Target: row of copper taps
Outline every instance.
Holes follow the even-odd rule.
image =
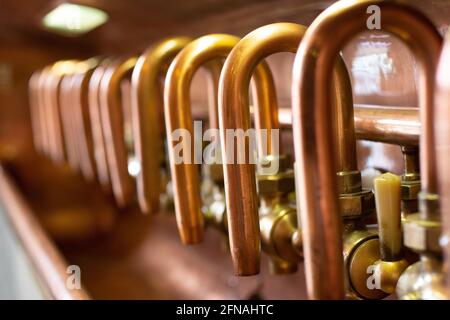
[[[182,243],[193,244],[202,242],[205,225],[215,226],[228,235],[235,273],[241,277],[259,273],[261,250],[270,256],[272,271],[276,273],[296,272],[299,261],[304,261],[308,296],[315,299],[380,299],[394,292],[402,299],[423,299],[448,298],[450,292],[444,260],[449,257],[450,207],[450,132],[449,119],[450,83],[447,71],[450,67],[450,43],[445,45],[435,26],[420,12],[402,2],[375,0],[348,1],[341,0],[324,10],[308,28],[295,23],[275,23],[258,28],[241,39],[227,34],[211,34],[195,39],[174,36],[154,44],[138,57],[103,58],[59,61],[34,73],[30,80],[30,105],[35,148],[59,164],[67,163],[90,181],[97,181],[107,193],[112,193],[118,206],[124,207],[136,201],[143,212],[153,213],[173,202]],[[419,76],[419,109],[353,105],[350,79],[339,50],[355,35],[366,30],[367,8],[371,5],[379,5],[383,30],[401,39],[416,56]],[[275,174],[257,173],[253,164],[217,163],[203,166],[200,174],[196,163],[175,163],[176,143],[167,138],[176,129],[181,128],[193,133],[193,118],[190,99],[190,87],[194,74],[204,66],[208,72],[209,127],[220,129],[223,159],[227,156],[225,129],[250,129],[254,113],[254,127],[270,130],[292,125],[295,151],[295,163],[292,169],[287,154],[271,152],[270,144],[264,157],[265,162],[278,161],[280,170]],[[375,182],[375,192],[363,188],[357,164],[356,138],[401,145],[405,165],[401,178],[386,173]],[[293,71],[292,96],[292,113],[279,110],[272,73],[264,58],[279,52],[290,52],[296,55]],[[389,198],[383,199],[382,184],[393,185]],[[253,91],[253,107],[250,111],[249,94],[250,83]],[[122,97],[130,94],[127,105]]]

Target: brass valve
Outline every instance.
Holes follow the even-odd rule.
[[[347,298],[381,299],[394,292],[399,278],[409,264],[402,256],[401,221],[400,196],[401,185],[399,177],[390,173],[386,173],[377,177],[374,181],[378,226],[378,233],[372,229],[365,228],[361,221],[355,221],[345,224],[344,241],[344,263],[347,267],[349,287]]]
[[[405,218],[403,226],[404,242],[405,246],[417,253],[421,254],[421,260],[417,262],[409,267],[400,277],[397,289],[397,294],[400,299],[405,299],[409,300],[414,299],[422,300],[429,299],[447,299],[449,295],[445,292],[444,281],[444,277],[442,261],[442,249],[439,242],[441,234],[441,224],[439,210],[439,196],[435,194],[429,194],[422,192],[419,195],[419,213],[410,214]]]
[[[288,156],[275,157],[269,155],[264,163],[270,166],[271,162],[278,161],[279,170],[275,175],[259,174],[257,178],[258,180],[258,192],[260,199],[260,207],[259,211],[260,221],[261,242],[262,250],[270,256],[270,271],[277,274],[290,273],[297,271],[300,256],[292,240],[297,229],[297,215],[295,207],[289,201],[288,195],[295,190],[295,182],[293,170],[288,169]],[[296,246],[300,245],[297,241]]]
[[[404,160],[404,172],[402,176],[401,192],[402,206],[402,212],[405,217],[411,213],[417,212],[418,208],[418,194],[420,191],[421,186],[420,182],[420,178],[419,155],[417,147],[407,146],[403,146],[401,148]]]

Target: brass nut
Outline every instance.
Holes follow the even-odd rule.
[[[420,181],[402,181],[401,188],[401,199],[404,200],[414,200],[418,199],[418,193],[420,192],[421,186]]]
[[[369,215],[374,212],[375,208],[374,193],[370,190],[363,190],[356,193],[340,195],[339,200],[339,204],[340,208],[341,216],[345,218],[355,218]]]
[[[405,218],[403,226],[404,232],[404,244],[409,248],[417,252],[428,252],[439,253],[441,252],[441,248],[439,244],[439,240],[441,231],[441,225],[440,221],[432,220],[428,220],[422,219],[419,213],[409,215]]]
[[[340,194],[348,194],[358,192],[361,190],[362,184],[361,175],[360,171],[343,171],[341,172],[337,172],[338,185],[338,189]]]
[[[295,185],[294,172],[291,170],[283,172],[272,175],[262,175],[258,176],[258,191],[260,195],[266,195],[280,193],[289,193],[295,190]]]
[[[277,161],[278,163],[278,172],[286,171],[289,167],[290,163],[290,156],[287,154],[281,154],[277,156],[273,155],[268,155],[263,157],[259,160],[259,164],[260,168],[262,171],[259,173],[264,174],[264,170],[267,168],[271,168],[274,162]]]

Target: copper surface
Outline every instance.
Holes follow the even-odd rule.
[[[106,154],[105,140],[100,110],[100,100],[99,93],[102,77],[106,70],[107,60],[104,60],[93,72],[89,81],[88,94],[89,115],[93,141],[94,155],[97,173],[97,178],[104,191],[108,193],[112,191],[111,183]]]
[[[130,204],[133,199],[134,193],[134,185],[132,180],[128,173],[128,154],[126,145],[124,139],[125,137],[122,106],[121,105],[120,83],[125,77],[129,76],[137,61],[137,57],[121,58],[115,61],[108,66],[102,78],[100,88],[100,112],[105,141],[105,145],[107,160],[112,186],[112,190],[118,206],[124,207]]]
[[[190,39],[185,37],[173,37],[159,42],[147,49],[139,58],[133,71],[132,78],[131,105],[132,124],[134,140],[134,149],[135,155],[141,167],[140,173],[136,176],[138,201],[142,212],[156,212],[159,207],[160,185],[160,170],[163,159],[164,141],[165,130],[163,125],[164,121],[163,113],[164,109],[162,81],[169,64],[178,52],[189,43]]]
[[[44,85],[46,97],[46,108],[50,139],[51,143],[50,145],[51,157],[55,163],[63,163],[66,157],[61,119],[60,109],[58,105],[59,101],[58,101],[60,85],[63,75],[62,73],[56,70],[54,65],[49,71]]]
[[[444,266],[447,292],[447,296],[450,296],[450,167],[449,163],[450,155],[450,112],[449,108],[450,94],[450,81],[449,77],[450,63],[450,33],[447,32],[437,71],[436,109],[435,118],[436,149],[438,180],[441,211],[442,226],[441,243],[444,255]]]
[[[202,241],[203,235],[204,221],[201,209],[200,186],[198,171],[198,164],[194,161],[195,141],[194,135],[190,97],[190,87],[194,75],[199,68],[204,66],[211,70],[210,79],[211,92],[214,98],[216,88],[219,65],[211,63],[219,62],[226,57],[238,42],[240,38],[224,34],[214,34],[204,36],[195,40],[185,47],[176,57],[172,63],[166,76],[165,89],[165,114],[168,143],[168,148],[174,191],[175,206],[179,231],[183,243],[192,244]],[[267,66],[261,66],[256,70],[255,85],[257,96],[257,100],[266,111],[276,105],[268,103],[273,101],[271,94],[275,90],[270,82],[272,78]],[[171,140],[172,134],[176,129],[187,130],[191,135],[190,145],[184,143],[184,150],[190,150],[186,160],[181,163],[175,163],[175,157],[178,156],[175,146],[180,142]],[[217,102],[213,100],[209,107],[210,127],[217,130],[217,112],[210,109],[217,109]]]
[[[33,73],[29,80],[28,85],[29,102],[30,110],[30,116],[32,132],[34,148],[39,152],[43,152],[43,138],[42,134],[43,126],[40,119],[39,90],[38,84],[40,75],[40,70]]]
[[[307,284],[309,297],[315,299],[342,299],[344,295],[344,285],[341,230],[336,184],[335,165],[329,161],[334,151],[330,113],[329,79],[334,62],[340,49],[356,34],[367,29],[366,21],[367,17],[366,10],[369,5],[379,5],[381,14],[382,29],[394,34],[404,41],[416,55],[421,73],[420,88],[420,105],[422,125],[421,136],[421,171],[423,179],[423,190],[430,192],[435,191],[435,172],[432,129],[433,103],[432,94],[434,71],[441,44],[441,38],[436,29],[423,14],[401,3],[370,0],[372,1],[340,1],[332,5],[319,15],[308,30],[299,48],[293,68],[293,118],[295,149],[297,165],[296,177],[297,181],[298,209],[301,214]]]
[[[80,168],[84,177],[89,181],[95,181],[97,174],[95,163],[95,152],[93,138],[89,114],[88,92],[90,80],[94,69],[88,66],[86,70],[80,71],[74,74],[74,83],[72,89],[74,92],[74,100],[73,102],[75,111],[73,115],[75,117],[77,132],[78,137],[79,135],[81,158]]]
[[[250,126],[250,112],[248,106],[248,84],[254,67],[267,56],[279,52],[295,52],[307,27],[288,23],[278,23],[259,28],[248,35],[236,46],[228,58],[221,76],[220,97],[219,101],[221,116],[221,133],[223,156],[224,162],[227,157],[226,153],[225,130],[237,128],[247,130]],[[225,186],[230,238],[230,243],[236,274],[247,275],[257,273],[259,268],[259,229],[254,165],[248,164],[225,164]],[[356,170],[356,157],[351,90],[350,81],[343,61],[338,61],[333,78],[335,85],[333,94],[334,100],[336,124],[335,128],[339,149],[339,168],[343,169]],[[262,109],[257,103],[254,110],[255,114],[255,128],[279,129],[278,118],[278,106],[276,102],[271,102],[271,109]],[[267,154],[273,154],[270,144],[267,148]]]
[[[79,157],[77,145],[77,139],[76,132],[74,129],[73,104],[74,96],[73,85],[74,81],[73,76],[69,74],[64,76],[61,82],[61,87],[59,95],[59,103],[63,130],[63,134],[65,142],[67,158],[68,163],[73,170],[79,170]]]

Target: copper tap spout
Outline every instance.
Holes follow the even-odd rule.
[[[229,53],[238,42],[239,38],[225,34],[213,34],[196,39],[180,52],[172,63],[167,74],[165,85],[165,114],[168,143],[168,147],[172,176],[174,184],[175,204],[179,233],[184,244],[192,244],[201,242],[203,238],[204,221],[201,209],[200,187],[197,164],[193,161],[194,151],[193,141],[186,149],[190,148],[191,159],[183,163],[175,163],[176,151],[175,146],[177,142],[171,139],[173,131],[177,129],[186,130],[193,136],[192,116],[189,93],[191,82],[196,71],[202,66],[208,67],[210,74],[210,87],[212,87],[213,97],[209,110],[210,120],[210,125],[213,129],[217,129],[217,103],[214,92],[217,88],[217,80],[222,60],[226,58]],[[264,102],[269,101],[273,86],[272,79],[267,66],[261,66],[257,72],[258,99],[265,98]],[[269,104],[264,106],[268,108]]]
[[[47,90],[45,85],[47,80],[46,80],[51,70],[51,66],[47,66],[43,68],[39,74],[39,77],[36,81],[38,104],[37,103],[38,111],[39,121],[41,125],[41,147],[43,155],[51,156],[51,139],[49,130],[48,109],[49,104]]]
[[[32,126],[33,142],[35,150],[40,153],[43,153],[44,143],[43,138],[43,134],[42,130],[44,129],[43,124],[40,119],[40,98],[39,85],[38,87],[41,70],[37,70],[39,71],[34,72],[30,78],[28,84],[29,99],[30,111],[31,124]]]
[[[173,37],[159,42],[147,49],[139,58],[133,71],[132,78],[131,104],[132,124],[134,140],[134,151],[138,162],[140,163],[141,169],[136,178],[137,182],[137,194],[140,207],[143,212],[156,212],[159,208],[160,184],[161,184],[160,169],[163,158],[162,154],[164,150],[163,137],[165,132],[164,127],[160,125],[164,123],[163,112],[164,112],[162,82],[169,64],[179,51],[189,43],[191,39],[184,37]]]
[[[66,158],[61,117],[58,98],[61,82],[66,72],[60,64],[71,64],[71,62],[66,61],[62,61],[54,64],[48,73],[45,85],[45,89],[47,100],[47,119],[50,132],[49,132],[51,139],[51,157],[54,162],[60,164],[64,162]]]
[[[317,17],[306,33],[304,39],[301,43],[294,63],[292,93],[295,152],[297,164],[296,171],[298,203],[303,235],[306,277],[309,297],[315,299],[342,299],[344,295],[344,283],[341,224],[338,201],[336,165],[328,160],[333,157],[334,151],[331,112],[330,84],[329,79],[339,51],[355,34],[367,30],[367,8],[371,5],[379,6],[381,18],[381,29],[397,36],[407,44],[416,56],[421,74],[420,87],[420,110],[422,123],[420,143],[421,155],[422,190],[429,193],[436,193],[435,159],[433,149],[434,139],[432,123],[433,115],[433,97],[434,73],[441,44],[441,38],[433,25],[419,12],[404,4],[391,1],[364,0],[360,1],[340,1],[332,5]]]
[[[107,161],[104,132],[101,119],[99,91],[102,78],[110,61],[105,58],[93,72],[89,80],[88,93],[88,99],[90,124],[92,132],[92,138],[93,142],[95,165],[96,163],[97,178],[103,190],[109,194],[112,190],[110,176]]]
[[[93,140],[92,130],[89,113],[89,82],[97,64],[98,66],[98,61],[95,57],[94,58],[79,62],[76,66],[76,71],[73,76],[74,80],[72,89],[74,95],[74,99],[73,103],[74,111],[73,115],[79,143],[80,153],[80,169],[85,179],[89,181],[93,181],[96,180],[97,174],[97,170],[95,162],[95,152]]]
[[[79,156],[77,146],[76,137],[76,133],[74,130],[73,106],[73,102],[74,96],[72,88],[73,84],[73,78],[71,74],[66,74],[63,78],[61,82],[61,87],[59,95],[59,101],[61,116],[65,145],[66,147],[67,161],[69,165],[72,170],[78,170],[79,166]]]
[[[247,130],[250,126],[250,113],[248,105],[248,87],[252,73],[256,65],[266,57],[274,53],[285,51],[295,53],[306,30],[305,26],[289,23],[277,23],[262,27],[252,32],[242,39],[228,57],[222,72],[220,82],[219,98],[222,150],[224,164],[225,182],[230,242],[235,271],[239,275],[249,275],[259,273],[260,236],[255,176],[255,167],[251,164],[233,164],[227,163],[226,130],[237,128]],[[336,86],[334,94],[340,98],[336,100],[336,116],[339,120],[335,130],[344,130],[348,133],[339,132],[337,139],[345,139],[343,137],[354,137],[353,114],[353,109],[346,106],[352,105],[350,87],[350,81],[342,60],[337,65],[335,83],[343,86]],[[255,107],[256,127],[274,129],[279,128],[278,117],[278,107],[275,98],[271,104],[272,108],[268,110],[261,110],[259,106]],[[356,156],[354,140],[339,144],[341,151],[339,162],[343,169],[356,168]],[[267,154],[273,154],[272,145],[267,145]],[[260,117],[269,113],[270,123]]]
[[[109,65],[102,78],[100,88],[100,113],[104,132],[106,152],[113,193],[118,205],[122,207],[127,206],[132,201],[134,193],[134,186],[131,178],[128,173],[128,153],[125,141],[124,121],[121,100],[121,82],[125,77],[130,76],[137,60],[136,56],[131,58],[119,59],[113,62]]]

